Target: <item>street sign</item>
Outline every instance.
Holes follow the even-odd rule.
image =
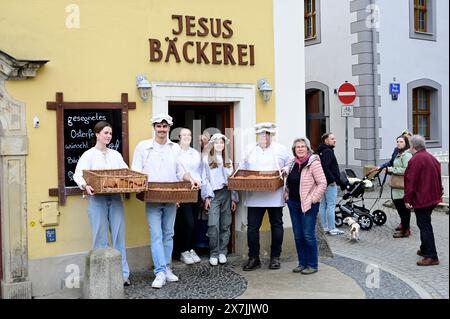
[[[400,94],[400,83],[390,83],[389,92],[391,94]]]
[[[338,92],[337,92],[339,100],[344,104],[351,104],[356,98],[356,89],[352,84],[345,82],[338,88]]]
[[[352,105],[343,105],[341,109],[341,116],[344,117],[353,117],[353,112],[354,106]]]
[[[46,229],[46,241],[47,243],[51,242],[55,242],[56,240],[56,229],[54,228],[50,228],[52,229]]]
[[[389,90],[389,92],[391,96],[392,100],[398,100],[398,96],[400,93],[400,83],[390,83]]]

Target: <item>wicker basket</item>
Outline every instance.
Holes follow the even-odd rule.
[[[96,194],[123,193],[141,192],[147,190],[147,175],[145,174],[128,169],[106,169],[102,170],[83,170],[83,176],[88,185],[92,186]]]
[[[280,171],[261,171],[243,170],[239,170],[234,174],[228,178],[228,189],[233,190],[256,191],[266,192],[269,191],[275,191],[284,185],[283,179],[280,175]]]
[[[147,191],[136,194],[136,197],[140,200],[145,202],[168,203],[194,203],[198,201],[198,190],[191,188],[191,182],[149,182]]]

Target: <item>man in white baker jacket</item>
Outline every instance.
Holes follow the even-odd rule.
[[[280,269],[280,257],[284,232],[283,226],[282,213],[285,202],[283,194],[283,187],[273,192],[247,192],[244,204],[247,208],[248,227],[247,234],[247,238],[249,250],[248,254],[249,258],[247,262],[243,267],[243,271],[250,271],[259,268],[261,264],[259,256],[260,252],[260,238],[259,231],[266,211],[268,211],[271,228],[271,249],[270,254],[271,258],[269,266],[270,269]],[[257,136],[257,143],[248,146],[243,159],[240,164],[241,169],[260,171],[270,171],[279,170],[287,165],[292,156],[286,147],[271,140],[276,131],[276,125],[268,122],[255,124],[255,132]]]
[[[180,146],[168,139],[168,135],[170,128],[173,124],[172,117],[167,114],[157,114],[152,119],[152,125],[155,133],[153,138],[139,142],[135,148],[132,165],[133,170],[147,174],[149,182],[165,182],[190,181],[193,187],[198,187],[198,185],[192,178],[189,172],[186,172],[177,158],[180,151]],[[158,203],[148,202],[146,205],[146,212],[151,238],[151,250],[154,267],[155,278],[152,284],[153,288],[162,288],[167,282],[174,282],[180,280],[171,270],[173,243],[174,227],[176,216],[176,203]]]

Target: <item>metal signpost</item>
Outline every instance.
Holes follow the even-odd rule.
[[[346,149],[345,156],[345,166],[348,167],[348,139],[349,141],[348,134],[348,119],[349,117],[353,117],[353,105],[343,105],[341,109],[341,116],[344,117],[345,117],[345,151]]]
[[[341,116],[345,118],[345,166],[348,167],[348,148],[349,150],[348,143],[348,117],[353,117],[353,105],[348,105],[353,103],[356,98],[356,88],[351,84],[346,81],[346,82],[342,84],[339,88],[337,92],[339,100],[344,104],[341,109]]]

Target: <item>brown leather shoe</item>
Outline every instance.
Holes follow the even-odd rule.
[[[393,234],[393,237],[396,238],[404,238],[409,237],[411,233],[409,229],[405,230],[401,230]]]
[[[395,229],[395,231],[401,231],[402,229],[402,224],[400,223]]]
[[[418,250],[417,251],[417,255],[419,256],[424,257],[424,255],[420,249]]]
[[[243,270],[246,271],[251,271],[253,270],[261,267],[261,263],[259,257],[249,257],[249,259],[247,263],[243,266]]]
[[[438,259],[428,258],[424,258],[418,261],[417,260],[417,265],[420,266],[428,266],[439,265],[439,261]]]

